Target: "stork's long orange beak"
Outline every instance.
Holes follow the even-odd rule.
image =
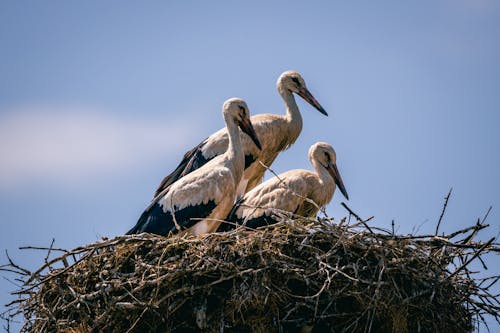
[[[301,87],[298,92],[297,94],[310,104],[320,112],[326,116],[328,116],[328,114],[320,104],[309,91],[306,87]]]
[[[252,140],[259,149],[260,150],[262,150],[262,148],[259,140],[256,134],[252,124],[249,118],[247,118],[239,122],[239,126],[243,132],[247,134]]]
[[[349,198],[342,179],[337,167],[335,163],[329,163],[327,169],[329,173],[334,180],[339,189],[343,195],[348,201],[350,199]]]

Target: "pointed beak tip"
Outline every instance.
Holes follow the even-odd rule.
[[[323,115],[328,116],[328,113],[321,107],[322,108],[318,108],[318,111],[323,114]]]
[[[260,150],[262,150],[262,147],[259,139],[258,138],[256,133],[250,120],[248,120],[240,124],[240,129],[241,127],[242,131],[246,133],[251,139],[258,148]]]
[[[330,174],[334,180],[337,187],[345,198],[349,201],[349,197],[341,176],[335,163],[331,163],[333,164],[330,164],[330,168],[328,170]]]
[[[301,88],[303,89],[299,90],[298,95],[311,105],[321,113],[326,116],[328,116],[328,114],[325,110],[314,97],[307,89],[307,88]]]
[[[262,150],[262,147],[260,141],[258,141],[258,138],[255,142],[254,140],[255,145],[257,146],[259,150]]]
[[[346,200],[349,200],[349,196],[346,189],[345,188],[343,184],[343,183],[340,182],[337,184],[338,188]]]
[[[262,147],[260,142],[256,134],[255,133],[254,131],[251,135],[250,133],[249,135],[251,139],[260,151],[261,149],[262,151]]]

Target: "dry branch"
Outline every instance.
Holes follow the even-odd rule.
[[[240,228],[230,232],[197,237],[161,237],[144,234],[107,239],[72,250],[55,249],[52,244],[47,248],[30,248],[49,252],[40,268],[32,272],[18,266],[8,257],[9,263],[0,269],[16,275],[25,285],[14,293],[19,297],[11,303],[7,316],[24,315],[25,321],[22,332],[197,332],[298,332],[310,329],[314,332],[472,332],[475,325],[487,315],[499,319],[500,302],[491,291],[498,280],[498,276],[478,278],[468,268],[471,261],[499,249],[493,239],[486,242],[472,241],[478,231],[485,228],[484,221],[471,227],[438,237],[434,235],[398,236],[391,232],[376,232],[360,224],[333,223],[332,219],[304,220],[284,219],[281,223],[253,231]]]

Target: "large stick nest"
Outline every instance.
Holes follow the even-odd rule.
[[[499,278],[474,278],[468,267],[470,262],[486,253],[499,250],[493,239],[487,242],[473,242],[473,237],[486,225],[480,224],[448,235],[396,236],[393,232],[370,228],[359,223],[349,225],[345,220],[335,224],[329,219],[307,220],[284,220],[280,224],[253,231],[242,228],[229,232],[196,237],[162,237],[145,234],[125,236],[107,239],[69,251],[50,247],[44,265],[34,272],[29,272],[10,261],[1,269],[12,271],[21,276],[24,287],[16,293],[19,297],[10,304],[10,316],[23,313],[25,321],[22,332],[188,332],[195,331],[218,332],[311,332],[377,332],[471,332],[484,315],[491,315],[498,321],[499,299],[488,290]]]

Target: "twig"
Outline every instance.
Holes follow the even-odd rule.
[[[197,329],[193,320],[193,305],[209,296],[211,307],[207,310],[209,331],[237,330],[246,327],[261,327],[263,331],[283,329],[285,324],[300,327],[309,323],[325,323],[335,330],[384,331],[380,325],[405,315],[409,331],[419,331],[419,327],[412,326],[412,317],[418,316],[420,325],[426,325],[430,331],[452,331],[459,325],[467,326],[474,317],[481,321],[491,316],[498,321],[500,308],[495,289],[499,280],[498,276],[477,279],[467,266],[475,259],[488,259],[484,254],[500,251],[494,239],[484,242],[452,240],[450,236],[474,234],[486,227],[480,223],[445,236],[432,234],[397,236],[395,230],[361,227],[364,221],[344,204],[345,209],[359,222],[351,225],[334,223],[333,219],[295,219],[285,216],[276,224],[250,231],[243,227],[228,232],[196,236],[161,237],[145,234],[122,236],[76,248],[52,259],[47,256],[41,268],[32,273],[23,270],[11,260],[9,264],[0,267],[0,271],[14,273],[25,286],[14,294],[20,297],[9,304],[9,315],[20,314],[28,318],[23,331],[71,331],[77,329],[107,331],[160,331]],[[59,268],[60,264],[74,255],[76,263]],[[411,313],[399,313],[411,305]],[[43,251],[55,251],[51,246]],[[430,310],[436,316],[428,316]]]
[[[490,240],[483,245],[475,252],[473,256],[466,261],[457,269],[451,274],[446,277],[446,281],[450,279],[457,274],[462,270],[471,262],[477,257],[481,254],[481,252],[489,246],[495,239],[496,238],[491,238]]]
[[[32,273],[30,271],[19,266],[13,262],[9,255],[7,250],[5,250],[5,253],[7,258],[9,262],[9,265],[14,268],[18,270],[24,274],[29,275]]]
[[[375,234],[374,233],[370,227],[365,223],[367,222],[363,220],[355,213],[344,203],[346,202],[341,202],[341,205],[348,211],[350,215],[354,216],[357,220],[365,226],[371,234]],[[374,217],[370,217],[367,221],[372,219]]]
[[[435,231],[435,235],[438,235],[439,228],[443,218],[444,214],[445,213],[449,198],[450,198],[452,192],[452,188],[450,188],[450,189],[447,196],[445,197],[445,201],[439,218],[437,223]]]

